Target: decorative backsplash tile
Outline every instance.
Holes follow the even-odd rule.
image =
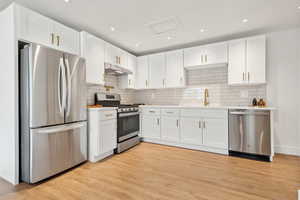
[[[204,91],[206,87],[209,91],[209,100],[210,104],[227,105],[240,105],[245,106],[250,105],[254,97],[266,99],[266,85],[254,86],[231,86],[227,85],[227,76],[228,72],[226,67],[219,67],[221,68],[200,69],[187,71],[186,76],[187,84],[187,88],[169,89],[143,90],[122,90],[118,89],[118,81],[116,76],[106,76],[106,84],[116,87],[110,92],[115,93],[121,93],[122,103],[140,103],[156,105],[167,105],[190,104],[203,104]],[[105,92],[105,88],[97,86],[88,86],[88,93],[89,94],[88,101],[89,104],[94,104],[94,93],[99,92]]]

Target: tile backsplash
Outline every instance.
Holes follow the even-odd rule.
[[[227,76],[228,72],[226,67],[218,67],[220,68],[200,69],[187,71],[186,76],[187,86],[186,88],[168,89],[146,90],[122,90],[118,89],[118,79],[114,76],[106,76],[106,84],[116,87],[110,92],[115,93],[121,93],[122,103],[140,103],[158,105],[167,105],[190,104],[202,104],[205,88],[209,89],[209,100],[210,104],[227,105],[240,105],[245,106],[250,105],[254,97],[266,99],[266,85],[254,86],[228,86],[227,81]],[[99,92],[105,92],[105,88],[97,86],[88,86],[88,104],[94,104],[94,93]]]

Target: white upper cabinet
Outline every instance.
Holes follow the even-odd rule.
[[[193,66],[197,66],[202,65],[203,61],[203,56],[204,52],[202,47],[194,47],[190,48],[184,49],[184,67]]]
[[[261,84],[266,83],[266,38],[264,34],[263,36],[253,37],[247,39],[247,63],[246,61],[247,69],[247,78],[249,83],[252,84]]]
[[[81,56],[85,58],[86,60],[86,79],[87,83],[94,84],[103,85],[105,84],[104,75],[104,68],[105,42],[102,40],[86,32],[81,32]]]
[[[64,51],[77,55],[79,55],[80,43],[80,34],[76,31],[68,27],[56,22],[54,22],[54,33],[56,37],[55,39],[57,47],[58,48],[63,50]]]
[[[165,79],[165,87],[167,88],[184,87],[185,85],[185,71],[183,65],[183,50],[178,50],[176,51],[166,52],[166,60]]]
[[[53,25],[52,20],[28,9],[22,7],[18,5],[16,5],[17,13],[17,37],[20,39],[25,40],[31,42],[35,42],[45,46],[54,45],[55,40],[55,36],[53,30]]]
[[[119,88],[126,89],[135,89],[136,81],[136,73],[137,61],[137,57],[128,53],[127,56],[127,69],[133,72],[132,73],[132,74],[125,75],[119,76]]]
[[[224,65],[225,67],[228,62],[228,48],[227,43],[217,43],[215,44],[207,45],[184,49],[184,67],[189,68],[193,68],[201,66],[209,67],[210,66],[214,67],[215,66],[219,66]]]
[[[79,55],[80,51],[80,34],[76,31],[57,22],[49,18],[43,16],[33,11],[18,5],[16,7],[17,12],[16,17],[17,15],[17,35],[18,39],[39,44],[60,50],[77,55]]]
[[[228,82],[230,85],[251,84],[262,84],[266,83],[266,38],[264,34],[263,36],[259,36],[237,40],[231,41],[229,43],[229,55],[228,76]]]
[[[149,87],[149,69],[148,56],[142,56],[137,58],[136,78],[136,89],[144,89]]]
[[[227,42],[225,43],[219,43],[205,46],[204,49],[204,55],[203,61],[204,59],[204,64],[208,65],[212,65],[216,64],[225,65],[228,63],[228,46]]]
[[[110,64],[120,66],[124,68],[127,68],[127,52],[109,43],[106,43],[105,48],[105,62]]]
[[[228,83],[231,84],[240,84],[246,82],[245,78],[246,60],[246,40],[244,39],[239,40],[230,41],[229,44],[229,55],[228,74]]]
[[[161,88],[165,87],[165,63],[166,65],[165,58],[165,54],[163,53],[159,54],[154,54],[149,56],[149,88]]]

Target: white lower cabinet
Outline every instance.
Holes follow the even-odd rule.
[[[203,130],[203,145],[216,148],[220,148],[224,149],[228,148],[228,131],[227,133],[228,127],[228,123],[226,119],[222,118],[207,118],[203,120],[203,126],[202,124]]]
[[[203,143],[203,139],[202,128],[201,123],[202,123],[201,119],[197,118],[193,118],[185,117],[186,118],[181,118],[181,142],[187,144],[198,145],[202,145]]]
[[[88,134],[89,134],[88,141],[88,157],[89,161],[94,162],[104,159],[104,158],[113,154],[114,150],[117,146],[117,113],[115,109],[109,110],[93,109],[89,109],[88,120],[88,129],[89,127]]]
[[[143,137],[156,139],[160,139],[161,138],[160,129],[160,115],[143,115],[142,118],[142,133]]]
[[[161,139],[163,140],[170,141],[179,142],[180,138],[180,130],[179,126],[180,122],[178,117],[174,117],[162,116],[161,119]]]
[[[228,109],[204,109],[200,108],[194,109],[163,109],[163,107],[159,113],[159,108],[151,109],[148,108],[142,109],[142,116],[141,120],[142,128],[142,136],[145,141],[162,144],[170,145],[192,149],[200,150],[224,154],[228,154]]]

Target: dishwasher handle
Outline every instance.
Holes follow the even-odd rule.
[[[270,114],[269,112],[255,111],[251,112],[247,111],[232,111],[228,113],[231,115],[262,115],[269,116]]]

